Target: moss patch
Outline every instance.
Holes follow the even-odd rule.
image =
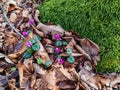
[[[118,0],[47,0],[39,7],[40,13],[40,20],[45,23],[51,21],[55,22],[55,24],[60,24],[65,30],[69,30],[71,29],[78,33],[82,36],[80,37],[85,37],[89,38],[95,42],[100,46],[101,52],[101,60],[98,65],[97,67],[100,72],[108,71],[109,72],[120,72],[120,1]]]

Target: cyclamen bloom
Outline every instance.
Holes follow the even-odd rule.
[[[56,40],[59,40],[61,38],[60,34],[56,34],[55,37]]]
[[[32,45],[32,42],[28,41],[27,43],[26,41],[26,46],[29,47],[33,46]]]
[[[29,25],[33,25],[35,23],[34,20],[35,19],[31,19],[28,21]]]
[[[61,51],[58,47],[57,49],[56,47],[55,52],[60,53]]]
[[[59,58],[58,61],[59,64],[63,64],[64,62],[65,61],[61,58]]]
[[[28,34],[28,32],[27,31],[23,31],[22,34],[22,35],[26,37]]]

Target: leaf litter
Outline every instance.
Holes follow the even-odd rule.
[[[36,8],[43,2],[40,0],[1,0],[0,3],[0,59],[0,80],[1,86],[3,90],[120,90],[120,74],[117,73],[101,74],[96,71],[96,66],[100,59],[100,50],[98,45],[92,41],[87,38],[80,38],[79,35],[71,31],[66,31],[59,25],[57,26],[50,22],[44,25],[39,19],[40,12]]]

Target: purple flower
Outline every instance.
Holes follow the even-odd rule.
[[[63,64],[64,62],[65,61],[61,58],[59,58],[58,61],[59,64]]]
[[[34,19],[31,19],[28,21],[29,25],[33,25],[34,23]]]
[[[22,34],[22,35],[26,37],[28,34],[28,32],[27,31],[23,31]]]
[[[55,37],[56,40],[59,40],[61,38],[60,34],[56,34]]]
[[[28,41],[27,43],[26,41],[26,46],[29,47],[33,46],[32,45],[32,42]]]
[[[56,47],[55,52],[60,53],[61,51],[58,47],[57,49]]]

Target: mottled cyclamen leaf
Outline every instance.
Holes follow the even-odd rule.
[[[35,51],[39,50],[40,49],[40,45],[38,43],[34,43],[36,44],[32,45],[32,49]]]
[[[31,57],[33,55],[27,51],[23,54],[24,59],[25,57],[26,59]]]

